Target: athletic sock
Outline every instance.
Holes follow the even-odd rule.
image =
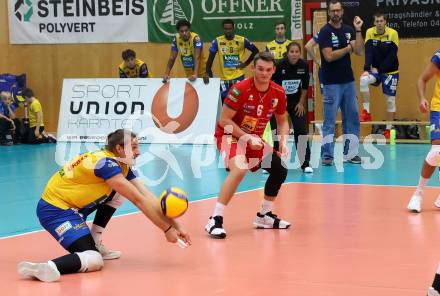
[[[261,209],[260,214],[265,215],[267,213],[272,211],[273,201],[264,200],[262,204],[262,205]]]
[[[223,217],[225,206],[225,205],[219,202],[217,202],[215,206],[214,211],[212,217],[218,216],[222,216]]]

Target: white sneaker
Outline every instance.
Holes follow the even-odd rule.
[[[38,263],[24,262],[25,261],[18,263],[18,272],[21,276],[35,278],[41,281],[46,282],[51,282],[58,281],[60,277],[60,274],[56,266],[53,262],[42,263]]]
[[[276,215],[271,212],[269,212],[263,215],[261,213],[257,212],[256,218],[253,224],[256,228],[261,229],[285,229],[289,228],[291,224],[289,222],[279,219]]]
[[[421,211],[422,195],[418,194],[419,193],[414,193],[409,203],[408,204],[407,209],[412,212],[416,213],[420,213]]]
[[[306,166],[303,170],[304,173],[306,173],[310,174],[314,172],[312,167],[307,166],[307,168]]]
[[[434,204],[437,208],[440,208],[440,194],[435,201]]]
[[[96,247],[102,256],[104,260],[111,260],[120,258],[122,253],[120,252],[122,251],[113,251],[109,250],[103,245],[102,241],[98,244],[96,244]]]
[[[214,217],[210,217],[206,226],[205,225],[205,230],[210,236],[214,238],[223,239],[226,237],[226,233],[223,227],[223,217],[221,216],[216,216]]]
[[[428,291],[428,292],[427,296],[440,296],[440,293],[432,287],[430,287]]]

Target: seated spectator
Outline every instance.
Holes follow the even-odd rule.
[[[120,78],[151,78],[151,75],[148,70],[146,63],[140,59],[136,59],[136,54],[132,49],[128,49],[122,52],[122,56],[123,62],[119,66],[119,74]]]
[[[18,106],[18,104],[12,100],[12,96],[10,92],[4,91],[0,93],[0,145],[10,145],[21,142],[24,131],[22,121],[16,117],[15,112]]]
[[[30,144],[51,143],[55,143],[56,139],[51,135],[46,134],[44,126],[44,122],[43,111],[42,106],[39,100],[35,98],[32,89],[27,88],[22,91],[22,95],[26,101],[28,112],[29,126],[26,128],[25,143]]]

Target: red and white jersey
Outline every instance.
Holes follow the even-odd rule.
[[[237,111],[233,119],[233,120],[245,133],[257,135],[261,137],[265,129],[268,122],[274,113],[281,115],[286,112],[286,97],[284,89],[280,86],[272,81],[271,80],[267,92],[259,92],[256,88],[254,82],[254,77],[250,77],[233,85],[230,89],[224,103],[229,107]],[[217,123],[215,135],[217,137],[221,137],[224,133],[223,128]]]

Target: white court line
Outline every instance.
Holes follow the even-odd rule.
[[[401,185],[394,185],[372,184],[352,184],[332,183],[310,182],[291,181],[283,184],[284,185],[294,184],[313,185],[331,185],[354,186],[362,186],[385,187],[395,187],[410,188],[414,188],[417,186]],[[13,235],[0,237],[0,241],[5,239],[23,236],[26,235],[46,231],[44,228],[40,230],[36,230]],[[116,215],[111,218],[117,218],[135,214],[139,214],[140,212],[139,210],[135,210],[135,211],[128,213]],[[195,203],[213,199],[217,198],[219,196],[213,196],[205,198],[193,201],[188,202],[190,203]],[[245,193],[254,191],[264,189],[264,186],[256,188],[242,191],[235,193],[238,194]],[[440,188],[437,186],[425,186],[425,188]]]

